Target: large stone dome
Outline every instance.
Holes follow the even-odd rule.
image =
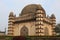
[[[42,7],[41,5],[35,4],[32,4],[25,6],[22,11],[20,15],[26,15],[24,14],[34,13],[39,9],[43,10],[45,13],[45,11]]]

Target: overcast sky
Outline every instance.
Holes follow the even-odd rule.
[[[4,31],[5,30],[3,29],[8,27],[8,16],[11,10],[12,12],[13,10],[14,14],[16,14],[18,17],[19,13],[21,13],[22,10],[26,5],[31,4],[40,4],[45,10],[47,15],[51,15],[53,12],[55,14],[57,22],[58,24],[60,21],[60,0],[0,0],[0,31]]]

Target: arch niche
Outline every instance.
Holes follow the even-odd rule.
[[[23,26],[20,31],[21,36],[28,36],[28,28],[25,26]]]

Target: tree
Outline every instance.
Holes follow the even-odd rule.
[[[57,24],[55,28],[55,33],[56,31],[57,35],[60,35],[60,23],[58,24]]]

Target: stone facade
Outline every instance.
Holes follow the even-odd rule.
[[[12,13],[14,12],[10,12],[9,16],[8,27],[8,35],[11,36],[52,36],[56,34],[54,30],[56,23],[56,19],[54,14],[53,14],[49,17],[50,16],[46,16],[46,12],[45,11],[42,7],[41,5],[37,4],[29,4],[31,5],[26,5],[28,6],[24,7],[22,11],[19,15],[19,17],[15,17],[17,16]]]

